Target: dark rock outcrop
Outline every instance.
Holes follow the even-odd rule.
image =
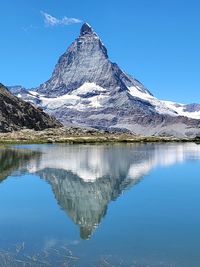
[[[23,128],[33,129],[38,130],[42,130],[46,128],[57,127],[61,126],[61,123],[56,120],[45,113],[39,108],[37,108],[26,102],[20,99],[9,92],[7,88],[0,84],[0,132],[7,132],[15,130],[19,130]]]

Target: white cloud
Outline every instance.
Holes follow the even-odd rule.
[[[22,30],[26,32],[28,32],[30,30],[34,30],[40,28],[36,26],[35,26],[31,24],[31,25],[24,27],[22,27]]]
[[[50,26],[65,25],[67,25],[79,23],[83,22],[81,20],[76,18],[72,18],[66,17],[66,16],[60,19],[57,18],[47,13],[43,12],[41,12],[44,17],[44,19],[45,25]]]

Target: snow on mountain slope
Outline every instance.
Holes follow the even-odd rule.
[[[162,103],[166,104],[167,107],[174,110],[178,115],[183,116],[184,116],[195,119],[200,119],[200,110],[192,110],[188,111],[187,107],[191,105],[192,104],[188,105],[179,103],[177,103],[170,101],[164,101],[163,99]]]
[[[152,95],[139,91],[137,87],[131,87],[129,88],[129,92],[133,97],[137,97],[143,100],[147,101],[153,105],[157,111],[158,112],[161,114],[168,114],[172,116],[184,116],[195,119],[200,119],[200,110],[198,111],[187,111],[187,107],[188,105],[183,104],[170,101],[160,100],[155,97]]]
[[[75,90],[66,94],[56,97],[52,97],[50,98],[38,93],[38,92],[33,91],[29,91],[29,92],[32,96],[31,102],[34,103],[39,102],[41,107],[46,110],[52,110],[63,107],[66,107],[70,109],[75,109],[80,111],[92,108],[94,108],[94,109],[103,107],[104,101],[105,99],[109,97],[108,92],[103,88],[99,86],[94,83],[84,83],[84,84]]]
[[[107,90],[103,88],[102,87],[95,84],[96,83],[92,83],[86,82],[88,83],[85,83],[80,87],[77,89],[73,91],[72,92],[73,95],[83,95],[85,96],[90,93],[93,94],[97,94],[103,92],[104,92]]]
[[[43,109],[48,110],[54,110],[59,108],[64,107],[71,109],[75,109],[81,111],[89,109],[96,109],[104,107],[104,101],[109,98],[109,92],[104,88],[94,83],[87,82],[75,90],[64,95],[50,98],[46,96],[35,91],[28,91],[27,98],[28,101],[34,104],[40,103],[39,104]],[[159,114],[166,114],[172,116],[184,116],[195,119],[200,119],[200,109],[187,111],[188,105],[164,100],[160,100],[155,97],[146,91],[142,91],[136,86],[129,87],[127,92],[133,97],[149,102],[155,109]],[[17,94],[20,99],[22,97],[20,93]]]
[[[129,89],[129,93],[134,97],[136,97],[145,101],[147,101],[153,106],[154,106],[156,111],[161,114],[167,114],[172,116],[176,116],[178,115],[177,112],[174,111],[173,108],[169,108],[164,102],[159,100],[152,95],[151,95],[147,93],[140,92],[137,87],[130,87]]]

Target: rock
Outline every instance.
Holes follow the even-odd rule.
[[[59,127],[63,125],[52,117],[51,117],[39,109],[11,94],[7,89],[7,88],[0,84],[0,132],[7,132],[17,130],[24,128],[39,130],[42,130],[48,128],[55,127]]]

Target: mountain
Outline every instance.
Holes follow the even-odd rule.
[[[12,92],[12,94],[16,95],[20,97],[23,95],[24,95],[28,94],[28,90],[24,87],[20,85],[15,85],[17,86],[7,86],[7,89]]]
[[[46,128],[57,127],[61,126],[61,123],[57,121],[42,111],[41,108],[37,108],[33,107],[30,103],[24,101],[15,96],[8,91],[7,88],[0,84],[0,132],[7,132],[24,128],[26,128],[38,130],[42,130]]]
[[[120,131],[129,131],[136,134],[149,135],[161,135],[181,137],[194,137],[200,134],[200,105],[197,104],[185,105],[168,101],[162,101],[153,96],[140,82],[121,70],[117,64],[110,61],[108,55],[107,50],[99,37],[94,31],[89,24],[84,23],[81,29],[79,36],[59,59],[57,64],[50,79],[36,88],[22,94],[22,98],[28,101],[40,106],[47,112],[53,115],[65,124],[70,124],[86,126],[91,126],[96,128]]]

